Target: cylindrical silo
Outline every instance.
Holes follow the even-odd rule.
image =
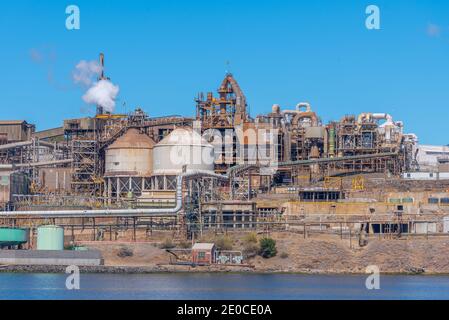
[[[58,250],[59,251],[64,250],[64,230],[62,227],[51,225],[41,226],[37,229],[37,250],[49,250],[54,251]]]
[[[153,148],[155,144],[153,140],[147,135],[142,133],[137,129],[131,127],[123,136],[119,138],[111,145],[106,149],[105,172],[105,176],[148,176],[152,174],[153,158]]]
[[[196,170],[214,172],[214,147],[210,144],[198,133],[189,128],[178,128],[172,132],[155,146],[153,150],[153,171],[154,175],[182,175],[184,168],[186,172],[198,171]]]

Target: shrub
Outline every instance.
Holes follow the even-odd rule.
[[[253,243],[257,243],[258,241],[257,234],[253,232],[252,232],[250,233],[249,233],[245,235],[244,239],[243,239],[245,244]]]
[[[218,250],[232,250],[233,248],[233,243],[231,239],[227,236],[223,236],[221,237],[220,237],[215,240],[215,245],[217,246]]]
[[[133,255],[133,250],[127,247],[123,247],[121,248],[120,248],[117,254],[118,257],[123,258],[132,257]]]
[[[289,256],[289,254],[285,252],[282,252],[280,256],[282,259],[287,259]]]
[[[276,256],[277,252],[276,246],[276,242],[274,239],[270,238],[264,238],[260,240],[260,248],[259,255],[263,257],[264,258],[270,258]]]
[[[190,249],[191,247],[191,243],[187,241],[183,241],[179,243],[178,246],[179,248],[184,249]]]
[[[249,242],[245,244],[243,248],[243,254],[246,259],[256,257],[260,250],[259,244],[256,242],[257,243],[252,242]]]
[[[175,245],[172,240],[173,239],[167,238],[160,244],[160,248],[163,249],[171,249],[175,248]]]

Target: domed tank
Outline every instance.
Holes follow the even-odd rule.
[[[190,128],[177,128],[155,146],[153,152],[153,171],[155,175],[180,175],[183,171],[183,167],[186,166],[186,172],[191,172],[197,170],[214,172],[214,147],[207,142],[201,135]]]
[[[0,248],[12,246],[16,246],[21,245],[27,243],[28,239],[27,231],[26,229],[14,228],[0,228]]]
[[[37,250],[41,250],[60,251],[64,250],[64,230],[62,227],[51,225],[44,226],[40,226],[37,230]]]
[[[111,145],[106,149],[105,170],[105,176],[148,176],[152,174],[153,168],[153,149],[155,142],[145,134],[143,134],[137,129],[131,127],[123,136],[119,138]]]

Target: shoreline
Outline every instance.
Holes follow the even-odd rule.
[[[170,266],[83,266],[79,267],[81,273],[96,274],[127,274],[131,275],[142,274],[210,274],[232,274],[277,275],[304,275],[341,276],[364,276],[368,275],[367,273],[355,272],[331,272],[324,270],[293,270],[289,271],[283,270],[276,271],[270,270],[255,270],[251,268],[229,267],[188,267]],[[0,267],[0,274],[40,273],[43,274],[65,274],[66,266],[32,265],[11,265]],[[413,271],[384,272],[380,271],[382,275],[425,276],[449,276],[448,272],[417,272]]]

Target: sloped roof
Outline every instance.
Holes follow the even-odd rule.
[[[145,134],[140,133],[139,129],[131,128],[124,135],[119,138],[111,145],[107,148],[108,150],[115,149],[151,149],[154,147],[155,143],[150,137]]]
[[[188,127],[183,128],[178,128],[173,131],[167,136],[163,139],[157,144],[158,146],[167,145],[182,145],[207,146],[212,147],[199,133],[194,131]]]
[[[26,123],[26,121],[24,120],[0,120],[0,125],[20,125]]]
[[[196,243],[192,248],[192,250],[212,250],[214,248],[215,244],[213,243]]]

